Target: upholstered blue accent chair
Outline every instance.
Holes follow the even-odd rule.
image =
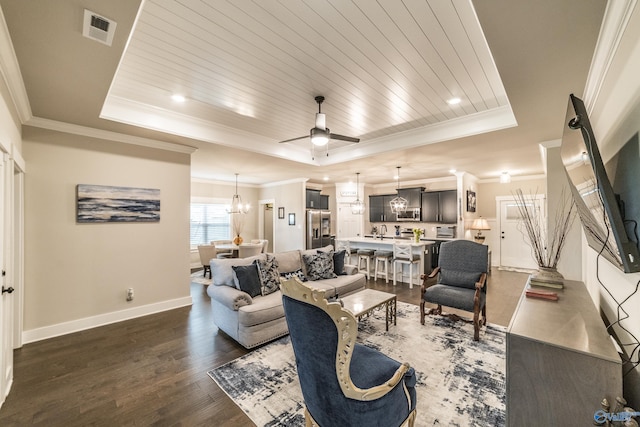
[[[295,278],[281,282],[282,299],[305,405],[306,426],[336,427],[357,426],[413,426],[416,415],[415,371],[406,363],[400,363],[375,350],[355,342],[358,329],[357,321],[351,312],[342,308],[340,302],[329,302],[325,299],[323,290],[312,289]]]
[[[440,246],[438,266],[428,275],[423,275],[423,282],[421,290],[422,297],[420,309],[422,326],[425,322],[425,303],[432,303],[438,306],[430,310],[427,314],[445,315],[455,320],[465,320],[458,316],[442,314],[442,305],[449,307],[473,313],[474,335],[474,340],[478,341],[480,326],[486,324],[486,299],[488,260],[488,246],[467,240],[455,240],[443,243]],[[437,283],[429,286],[426,281],[437,277]]]

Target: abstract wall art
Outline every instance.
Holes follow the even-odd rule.
[[[77,223],[125,222],[158,222],[160,218],[160,189],[154,189],[110,186],[77,184]]]

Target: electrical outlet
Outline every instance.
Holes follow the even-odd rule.
[[[127,289],[127,293],[126,300],[128,301],[132,301],[134,298],[134,290],[133,288],[129,288]]]

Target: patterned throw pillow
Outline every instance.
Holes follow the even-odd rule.
[[[319,252],[314,255],[303,255],[303,259],[307,273],[308,280],[317,280],[333,278],[337,277],[334,272],[333,257],[333,252]]]
[[[254,263],[250,265],[242,266],[232,266],[235,285],[236,283],[236,288],[249,294],[252,298],[261,294],[261,283],[257,267]]]
[[[278,290],[279,290],[280,280],[280,275],[278,269],[278,263],[274,256],[267,254],[266,259],[253,261],[257,264],[262,286],[262,296],[268,295]]]
[[[302,282],[306,282],[308,280],[301,269],[298,269],[298,270],[290,272],[282,273],[280,273],[280,277],[286,279],[286,280],[290,279],[294,277],[298,277]]]

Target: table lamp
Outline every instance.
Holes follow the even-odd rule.
[[[486,237],[481,234],[482,230],[490,230],[490,228],[488,224],[486,219],[480,217],[475,219],[474,220],[471,227],[472,230],[476,230],[478,231],[476,235],[474,236],[474,240],[478,243],[484,243],[485,238]]]

